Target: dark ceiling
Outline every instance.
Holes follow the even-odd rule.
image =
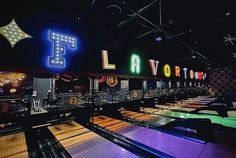
[[[180,62],[207,67],[224,66],[236,66],[236,48],[236,39],[230,39],[233,41],[225,41],[226,36],[236,37],[236,8],[233,8],[233,0],[222,1],[210,0],[205,1],[201,0],[183,0],[179,1],[167,0],[163,1],[163,0],[114,0],[105,2],[97,1],[97,8],[86,18],[90,19],[90,23],[94,26],[107,29],[114,34],[114,38],[123,46],[141,47],[149,53],[155,53],[157,58],[163,60],[168,58],[172,61],[176,63]],[[163,41],[155,41],[157,37]],[[99,23],[96,19],[99,19]]]
[[[224,67],[236,65],[236,35],[236,9],[233,4],[233,0],[222,1],[212,0],[202,1],[204,0],[183,0],[179,1],[173,0],[88,0],[69,0],[65,1],[53,0],[41,1],[43,0],[29,0],[13,1],[9,0],[1,2],[0,11],[1,26],[8,23],[12,18],[25,19],[30,18],[31,14],[35,17],[52,15],[58,17],[58,19],[54,19],[54,23],[64,22],[73,24],[76,23],[82,24],[99,35],[104,34],[110,37],[110,47],[120,50],[124,49],[139,48],[146,51],[148,57],[149,55],[159,60],[169,61],[175,63],[184,63],[190,65],[202,67],[211,67],[220,66]],[[231,37],[229,41],[224,38],[229,36]],[[66,20],[61,20],[61,17],[68,19]],[[32,24],[27,27],[35,26]],[[160,40],[156,42],[156,38]]]

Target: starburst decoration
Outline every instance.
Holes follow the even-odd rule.
[[[0,34],[1,34],[8,40],[11,45],[12,49],[13,48],[15,44],[21,40],[22,40],[26,38],[32,38],[31,36],[27,34],[19,28],[19,27],[16,23],[14,19],[9,23],[9,24],[3,27],[0,27]]]
[[[234,45],[234,41],[236,41],[236,38],[231,36],[230,34],[226,34],[228,35],[224,36],[224,41],[226,45],[232,44],[231,45],[233,46]]]

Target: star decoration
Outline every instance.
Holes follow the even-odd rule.
[[[31,36],[22,31],[16,23],[14,19],[9,24],[3,27],[0,27],[0,34],[1,34],[8,40],[11,45],[12,49],[13,48],[15,44],[21,40],[25,39],[26,38],[32,38]]]
[[[234,42],[232,41],[236,41],[236,38],[231,36],[230,34],[226,34],[228,35],[224,36],[224,41],[226,45],[230,45],[228,44],[234,45]]]

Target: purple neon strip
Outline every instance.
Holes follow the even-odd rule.
[[[181,158],[186,157],[190,158],[191,157],[198,157],[205,146],[205,144],[203,144],[188,140],[168,134],[154,130],[141,127],[134,125],[132,125],[132,126],[119,131],[118,133],[144,144],[158,150],[175,157],[179,157]]]
[[[75,158],[136,158],[139,156],[137,156],[123,148],[122,148],[115,144],[110,142],[104,138],[100,137],[97,137],[93,139],[69,148],[67,148],[67,150],[72,157]]]

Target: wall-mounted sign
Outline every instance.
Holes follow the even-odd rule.
[[[15,93],[17,91],[14,87],[13,89],[10,89],[10,93]]]
[[[190,79],[194,79],[194,71],[192,70],[190,70]]]
[[[78,104],[78,97],[72,96],[73,97],[69,97],[69,103],[70,105],[74,105]]]
[[[180,67],[178,66],[173,67],[175,68],[175,75],[176,77],[180,77]]]
[[[130,69],[133,74],[139,74],[141,69],[141,61],[140,57],[136,54],[132,54],[130,60]]]
[[[12,47],[13,48],[16,43],[26,38],[33,38],[21,30],[17,24],[16,23],[14,19],[9,23],[9,24],[3,27],[0,27],[0,34],[1,34],[8,40]]]
[[[151,59],[149,60],[148,61],[151,68],[152,74],[154,76],[158,75],[157,74],[157,73],[159,61]]]
[[[116,65],[114,64],[109,64],[108,51],[107,50],[103,50],[101,51],[102,55],[102,63],[103,69],[116,69]]]
[[[166,77],[170,77],[171,75],[171,69],[169,64],[165,64],[163,68],[164,76]]]
[[[107,78],[106,82],[110,87],[114,87],[118,84],[118,80],[116,76],[107,76]]]
[[[52,31],[49,31],[49,40],[53,42],[53,48],[51,54],[52,55],[48,57],[48,66],[51,67],[65,68],[66,66],[66,60],[64,56],[66,55],[66,48],[72,49],[74,52],[77,48],[77,39],[76,37],[65,34]]]

